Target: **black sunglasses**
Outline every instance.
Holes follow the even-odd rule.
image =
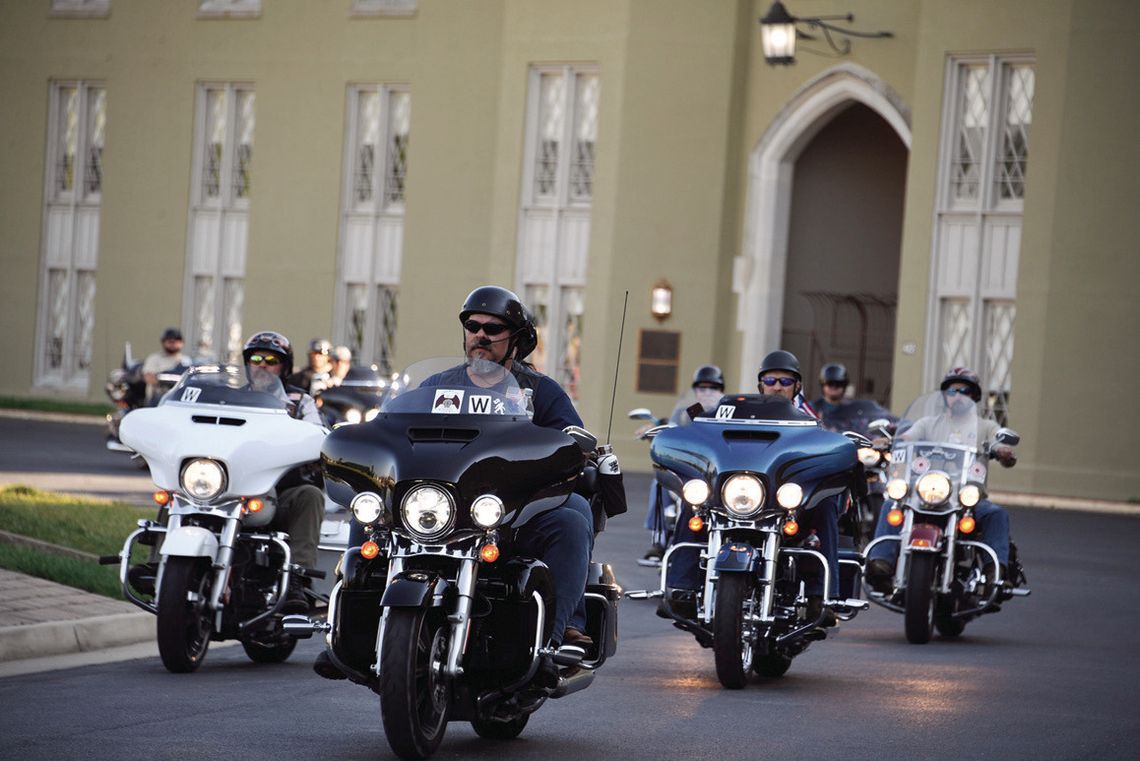
[[[272,354],[250,354],[248,361],[251,365],[264,364],[268,366],[275,366],[281,364],[282,361],[280,357]]]
[[[789,377],[779,377],[779,378],[767,376],[760,379],[764,386],[773,387],[778,384],[783,387],[789,387],[796,383],[796,379]]]
[[[502,323],[486,322],[480,322],[473,319],[469,319],[463,322],[464,329],[469,333],[476,334],[481,330],[488,336],[496,336],[509,329],[508,325]]]

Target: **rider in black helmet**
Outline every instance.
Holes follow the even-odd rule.
[[[812,406],[822,418],[827,419],[841,407],[850,383],[846,367],[839,363],[828,363],[821,368],[819,380],[822,394],[819,398],[812,402]]]
[[[310,342],[307,354],[308,360],[307,366],[295,373],[283,375],[287,382],[311,394],[317,393],[324,388],[331,374],[333,345],[329,340],[321,338],[314,338]]]

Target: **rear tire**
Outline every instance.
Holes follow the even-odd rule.
[[[166,559],[159,585],[156,628],[159,652],[164,666],[173,673],[189,673],[195,671],[204,659],[209,645],[212,628],[211,616],[206,607],[209,590],[209,563],[203,558],[172,556]]]
[[[252,639],[242,640],[243,649],[250,660],[256,663],[269,664],[283,662],[289,658],[296,646],[297,640],[291,636],[280,641],[272,643],[262,643]]]
[[[930,553],[911,553],[910,564],[906,591],[905,630],[907,640],[914,644],[924,644],[930,641],[933,627],[935,598],[934,588],[935,556]]]
[[[748,674],[754,660],[751,638],[751,625],[744,627],[744,608],[747,603],[751,610],[754,586],[750,575],[739,573],[721,575],[716,585],[715,613],[713,623],[713,645],[717,676],[723,686],[729,689],[739,689],[745,686]]]
[[[449,632],[445,616],[435,610],[391,608],[385,625],[381,667],[380,696],[381,717],[389,745],[398,756],[405,759],[423,759],[432,755],[442,741],[446,729],[451,698],[451,682],[440,673],[446,654]]]
[[[510,740],[516,738],[523,730],[527,724],[530,714],[523,714],[506,722],[478,719],[472,719],[471,724],[476,733],[482,738],[494,740]]]

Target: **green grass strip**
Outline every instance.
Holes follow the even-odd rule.
[[[96,416],[101,416],[111,412],[115,409],[111,404],[105,403],[74,401],[62,401],[50,399],[0,396],[0,408],[34,411],[54,412]]]

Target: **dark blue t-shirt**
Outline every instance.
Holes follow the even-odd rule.
[[[510,371],[515,378],[520,388],[533,390],[532,400],[534,411],[532,422],[541,426],[561,430],[570,425],[584,426],[581,419],[568,396],[557,382],[533,369],[513,364]],[[470,378],[464,365],[430,376],[420,386],[456,385],[479,388]]]

